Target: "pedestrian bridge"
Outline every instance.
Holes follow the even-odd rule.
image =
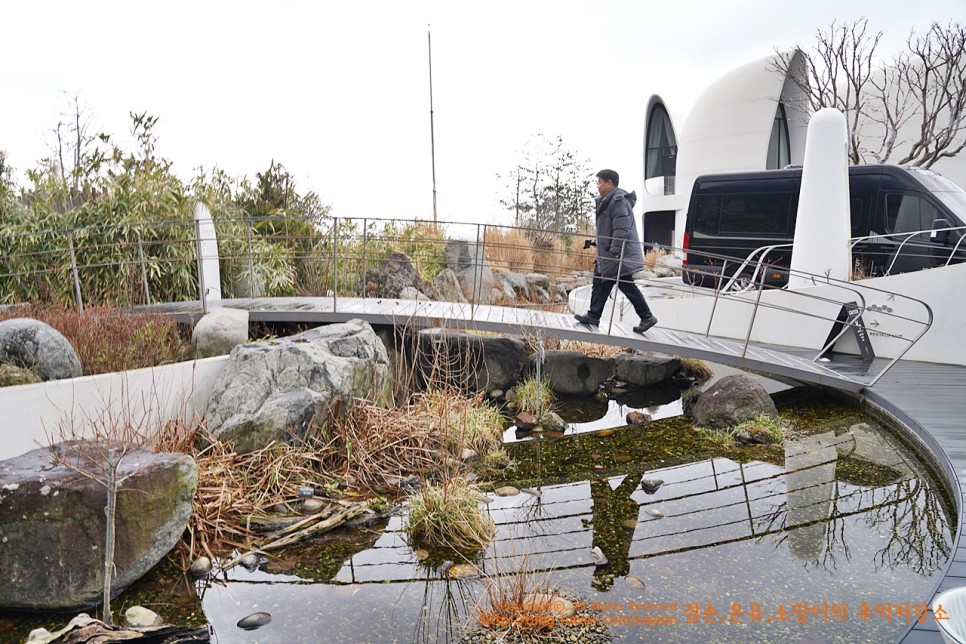
[[[870,384],[892,364],[882,359],[864,362],[857,357],[834,354],[822,358],[816,351],[781,345],[746,342],[710,335],[662,328],[660,323],[643,335],[632,332],[637,317],[604,319],[598,328],[577,323],[571,314],[489,305],[381,298],[321,297],[294,297],[222,299],[218,305],[247,310],[253,323],[330,323],[361,319],[375,325],[409,326],[415,328],[451,328],[536,337],[564,339],[666,353],[677,356],[696,358],[758,372],[780,380],[829,386],[858,393]],[[202,303],[194,301],[160,304],[139,308],[163,312],[183,321],[196,318],[203,313]]]

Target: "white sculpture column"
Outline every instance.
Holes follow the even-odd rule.
[[[808,126],[800,195],[794,237],[789,284],[790,290],[821,283],[817,277],[796,275],[796,271],[843,281],[849,281],[851,262],[850,240],[851,234],[847,145],[847,124],[844,115],[835,108],[823,108],[813,115]]]

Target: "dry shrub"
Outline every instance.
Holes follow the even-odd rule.
[[[568,275],[579,270],[593,270],[595,248],[583,249],[583,242],[589,236],[581,234],[566,237],[550,233],[542,234],[535,238],[524,230],[487,227],[485,243],[487,259],[493,268],[523,273],[527,273],[536,271],[550,275]]]
[[[477,620],[484,628],[503,632],[503,641],[529,641],[528,637],[548,635],[555,621],[550,610],[550,599],[554,594],[550,584],[549,572],[538,574],[530,571],[529,556],[525,553],[520,556],[510,557],[510,564],[502,563],[496,556],[488,567],[495,571],[485,578],[486,593],[478,610]],[[547,641],[565,641],[552,638]]]
[[[190,344],[181,336],[176,322],[160,313],[129,312],[110,307],[88,307],[82,312],[76,309],[53,307],[39,307],[30,304],[0,311],[0,321],[13,318],[28,317],[42,321],[63,334],[75,349],[86,375],[115,372],[182,361],[190,358]]]
[[[658,265],[659,259],[667,254],[665,251],[658,249],[654,250],[649,250],[645,255],[644,259],[645,269],[652,270]]]
[[[532,239],[521,229],[510,229],[506,230],[494,227],[487,227],[485,241],[486,257],[493,268],[522,273],[534,272],[534,259]]]
[[[561,344],[560,349],[567,350],[578,351],[588,356],[598,358],[605,359],[613,357],[619,354],[628,352],[629,350],[623,347],[583,342],[571,340],[564,340]]]
[[[442,393],[418,397],[414,404],[388,409],[363,401],[353,406],[344,417],[322,430],[317,438],[300,445],[273,443],[260,450],[246,454],[235,454],[230,445],[206,438],[204,448],[198,448],[199,428],[171,422],[161,430],[154,448],[160,451],[179,451],[191,454],[199,466],[199,481],[183,563],[191,561],[202,550],[212,559],[233,549],[249,550],[255,535],[248,529],[248,519],[263,519],[273,514],[277,505],[297,502],[300,487],[335,490],[338,481],[352,480],[358,491],[399,488],[402,476],[417,474],[424,478],[429,472],[440,472],[441,459],[455,471],[459,463],[452,458],[465,446],[499,445],[502,427],[488,428],[473,418],[492,418],[492,410],[479,399],[468,399]]]

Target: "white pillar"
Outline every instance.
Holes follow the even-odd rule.
[[[215,228],[209,210],[205,204],[198,202],[194,208],[194,218],[199,239],[200,266],[203,278],[206,300],[209,302],[221,300],[222,296],[220,280],[219,258]]]
[[[789,280],[789,288],[800,288],[818,283],[820,279],[794,274],[799,271],[843,281],[849,281],[851,261],[849,242],[851,235],[849,199],[847,143],[847,125],[844,115],[836,109],[824,108],[814,114],[808,126],[801,186],[791,263],[792,274]]]

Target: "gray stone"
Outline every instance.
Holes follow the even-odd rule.
[[[142,628],[160,625],[163,621],[161,617],[153,611],[142,606],[132,606],[125,611],[124,617],[124,621],[129,627]]]
[[[91,471],[95,463],[77,454],[105,454],[108,446],[88,441],[57,444],[51,448],[73,467],[58,463],[47,449],[38,449],[0,463],[0,558],[5,583],[0,586],[0,607],[5,609],[47,611],[76,610],[98,605],[102,598],[106,487],[78,473],[78,469]],[[114,594],[120,593],[156,565],[179,541],[189,521],[198,477],[197,465],[189,455],[136,450],[125,455],[118,465],[118,475],[123,481],[117,498]]]
[[[727,429],[749,420],[765,415],[777,419],[778,415],[777,408],[765,389],[751,377],[741,374],[725,376],[698,396],[687,408],[697,426],[712,429]]]
[[[496,279],[510,288],[513,292],[516,298],[522,301],[528,301],[530,296],[527,278],[522,274],[511,271],[496,273]]]
[[[446,257],[447,267],[455,272],[466,301],[484,304],[490,303],[495,282],[494,276],[484,255],[482,245],[464,240],[446,240]]]
[[[200,579],[206,577],[212,570],[212,561],[206,556],[201,556],[192,563],[187,570],[187,574],[190,579]]]
[[[680,369],[681,363],[680,359],[666,354],[652,352],[634,351],[636,352],[619,354],[613,358],[613,376],[628,383],[639,386],[647,386],[668,380]]]
[[[544,363],[542,367],[542,376],[547,380],[552,391],[558,395],[569,396],[590,396],[596,393],[601,383],[611,376],[611,365],[609,360],[586,356],[582,352],[567,350],[552,350],[544,352]],[[529,375],[535,372],[536,354],[530,356],[524,368],[524,374]]]
[[[345,323],[320,327],[286,338],[240,345],[232,351],[228,363],[216,380],[207,408],[206,416],[212,436],[223,441],[233,441],[236,452],[246,453],[259,449],[274,439],[294,444],[307,440],[328,418],[342,415],[355,400],[384,400],[391,387],[389,360],[385,347],[367,323],[359,319]]]
[[[428,297],[416,288],[410,286],[402,289],[399,294],[398,298],[404,300],[430,301]]]
[[[448,302],[466,303],[466,299],[463,294],[456,272],[448,268],[441,271],[432,281],[432,287],[435,292],[437,300]]]
[[[78,377],[82,375],[82,367],[75,351],[68,340],[59,332],[43,322],[28,318],[16,318],[0,322],[0,364],[8,364],[31,371],[44,381]]]
[[[664,481],[660,479],[645,478],[641,482],[641,487],[644,492],[648,494],[653,494],[663,485]]]
[[[551,432],[556,431],[564,431],[568,424],[557,414],[553,412],[545,412],[541,417],[539,421],[539,426],[545,431]]]
[[[200,319],[193,329],[191,341],[193,350],[193,354],[196,359],[229,354],[234,347],[249,340],[249,312],[245,310],[219,307],[214,308]]]
[[[237,627],[246,630],[253,630],[261,627],[271,622],[272,617],[270,613],[264,612],[256,612],[243,618],[237,622]]]
[[[401,298],[402,291],[407,288],[421,289],[422,280],[409,257],[402,252],[391,252],[380,267],[367,270],[364,277],[365,293],[369,297]]]
[[[533,272],[535,273],[528,273],[525,277],[531,290],[535,288],[539,288],[545,291],[549,291],[551,288],[551,282],[549,277],[545,274]]]
[[[419,332],[417,365],[424,381],[437,384],[444,383],[468,392],[490,391],[494,389],[507,389],[517,382],[527,349],[523,342],[517,339],[497,336],[483,336],[441,329],[429,329]]]

